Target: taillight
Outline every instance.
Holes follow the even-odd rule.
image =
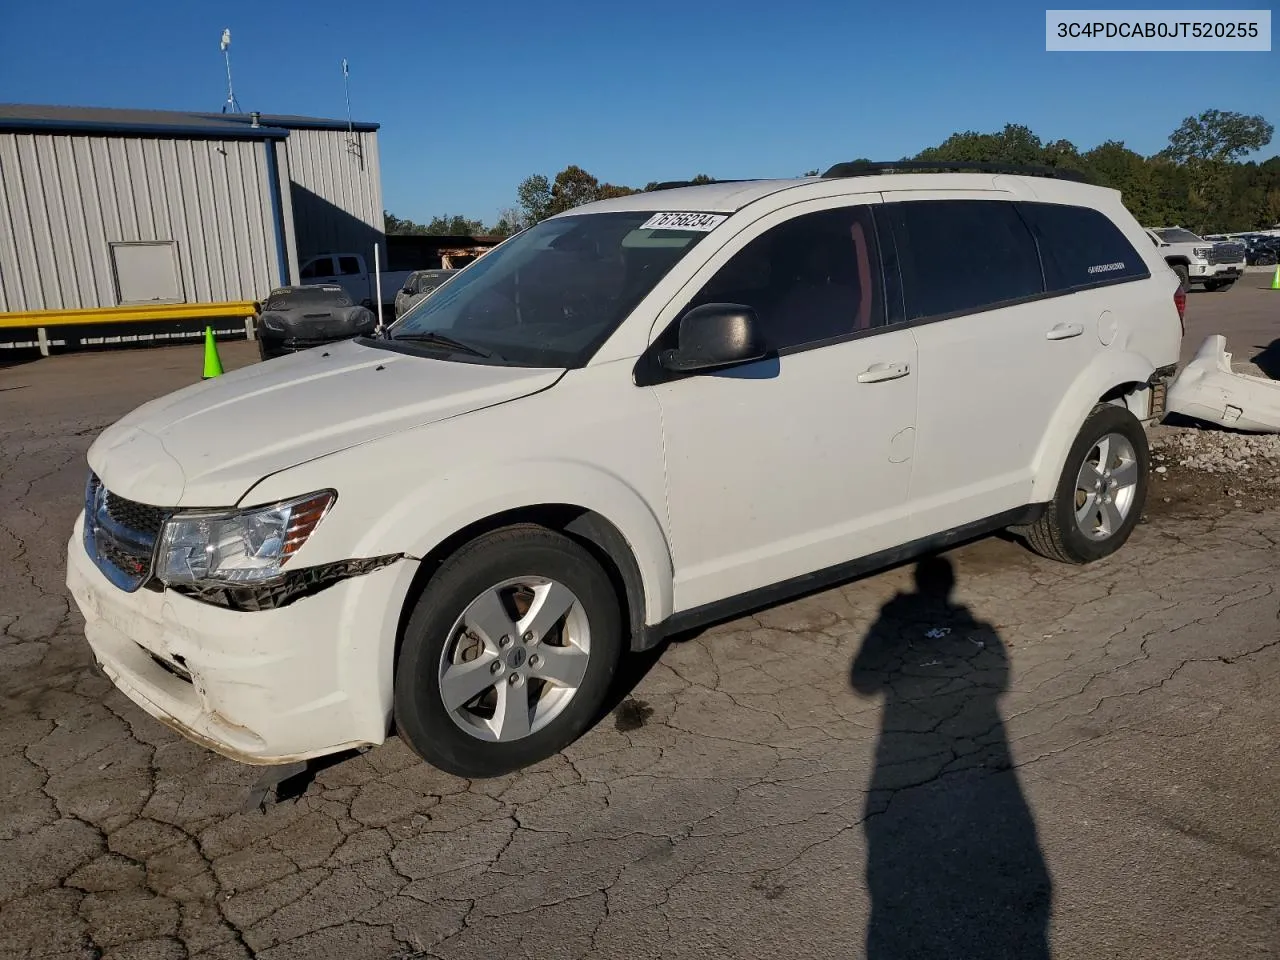
[[[1174,294],[1174,300],[1179,316],[1182,332],[1185,336],[1186,329],[1185,326],[1186,292],[1184,288],[1180,285]]]

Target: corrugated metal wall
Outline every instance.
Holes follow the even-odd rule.
[[[0,312],[110,307],[118,304],[109,243],[123,241],[177,241],[182,287],[187,302],[221,302],[257,299],[278,283],[278,258],[265,151],[269,146],[260,141],[190,140],[0,133]]]
[[[329,252],[358,252],[369,256],[373,243],[381,241],[384,228],[377,135],[373,132],[355,132],[309,129],[292,129],[285,145],[289,167],[281,171],[282,181],[291,180],[292,207],[299,258]],[[348,144],[353,138],[359,152]]]

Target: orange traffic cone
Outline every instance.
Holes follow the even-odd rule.
[[[207,380],[223,374],[223,368],[217,350],[212,328],[207,326],[205,333],[204,356],[203,375],[202,379]]]

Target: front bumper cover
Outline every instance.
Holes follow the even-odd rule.
[[[391,652],[400,608],[418,564],[403,557],[279,608],[249,612],[221,607],[168,590],[121,591],[106,578],[84,550],[82,515],[68,543],[67,585],[85,620],[85,633],[96,660],[112,683],[146,712],[186,736],[227,757],[250,764],[279,764],[384,741],[389,727],[391,703]]]

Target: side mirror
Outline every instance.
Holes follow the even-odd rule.
[[[675,373],[689,373],[714,370],[764,359],[768,352],[760,335],[758,318],[751,307],[738,304],[714,303],[699,306],[686,313],[680,320],[677,346],[659,354],[659,364],[664,370]]]
[[[413,291],[407,286],[404,286],[400,292],[406,295],[412,295]]]

